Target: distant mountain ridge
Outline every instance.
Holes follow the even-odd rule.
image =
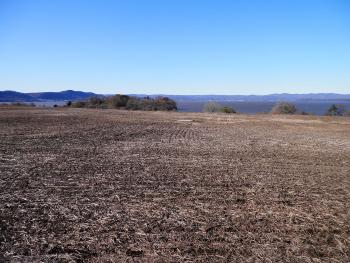
[[[97,94],[90,92],[86,92],[70,90],[58,92],[48,92],[28,93],[24,93],[13,91],[0,91],[0,102],[31,102],[38,101],[36,102],[45,101],[50,101],[79,100],[83,100],[93,96],[97,96]]]
[[[35,101],[35,98],[31,96],[24,93],[17,92],[13,91],[0,91],[0,102],[31,102]]]
[[[170,95],[154,94],[150,95],[144,94],[126,94],[131,96],[142,97],[148,96],[153,98],[157,96],[166,96],[176,101],[264,101],[268,102],[283,101],[330,101],[334,100],[341,101],[350,101],[350,94],[322,93],[296,94],[280,93],[282,94],[256,95]],[[0,91],[0,102],[34,102],[57,101],[69,101],[84,100],[94,96],[107,96],[104,95],[88,92],[68,90],[57,92],[48,92],[24,93],[7,90],[5,91]]]
[[[166,96],[172,99],[179,101],[267,101],[271,102],[282,101],[297,101],[328,100],[326,101],[335,100],[346,100],[346,101],[350,100],[350,94],[323,93],[296,94],[281,93],[281,94],[256,95],[163,95],[159,94],[155,95],[149,95],[151,97],[162,96]],[[143,94],[128,94],[135,96],[148,96]]]
[[[55,92],[48,92],[30,93],[26,93],[29,95],[37,99],[42,100],[74,100],[85,99],[94,96],[96,96],[96,94],[91,92],[86,92],[70,90],[65,90],[67,91]]]

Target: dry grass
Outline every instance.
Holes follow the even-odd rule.
[[[180,262],[188,261],[213,262],[350,262],[350,120],[345,118],[298,116],[195,114],[75,109],[4,109],[0,109],[0,261],[29,262]]]

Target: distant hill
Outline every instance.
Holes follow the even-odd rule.
[[[97,94],[90,92],[75,91],[71,90],[65,90],[67,91],[55,92],[49,92],[27,93],[23,93],[12,91],[0,91],[0,102],[28,102],[39,101],[37,102],[44,101],[54,101],[73,100],[71,101],[78,100],[83,100],[93,96],[98,95]]]
[[[176,101],[192,102],[215,101],[222,101],[220,102],[228,101],[235,102],[233,101],[250,102],[265,102],[288,101],[294,102],[307,101],[350,101],[350,94],[321,93],[299,94],[291,94],[283,93],[281,94],[257,95],[170,95],[154,94],[150,95],[144,94],[126,94],[131,96],[142,97],[148,96],[152,98],[159,96],[166,96]],[[0,91],[0,102],[33,102],[62,101],[69,101],[84,100],[93,96],[105,96],[103,95],[97,94],[90,92],[86,92],[70,90],[56,92],[21,93],[14,91]]]
[[[317,100],[315,101],[325,100],[329,101],[334,100],[343,100],[350,101],[350,94],[321,93],[299,94],[291,94],[283,93],[281,94],[257,95],[160,95],[162,94],[148,95],[151,97],[162,96],[166,96],[177,101],[257,101],[261,102],[292,101],[310,101]],[[128,94],[131,95],[140,97],[147,96],[146,94]]]
[[[35,98],[27,94],[13,91],[0,91],[0,102],[32,102],[36,100]]]
[[[29,93],[27,94],[39,100],[77,100],[86,99],[90,97],[94,96],[97,94],[90,92],[86,92],[70,90],[65,90],[67,91],[55,92],[45,92],[33,93]]]

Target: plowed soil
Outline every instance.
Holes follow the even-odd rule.
[[[0,262],[236,262],[350,262],[350,118],[303,116],[239,115],[163,112],[134,112],[111,110],[65,109],[19,109],[1,108],[0,113]]]

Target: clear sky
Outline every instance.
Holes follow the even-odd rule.
[[[95,0],[0,0],[0,90],[14,90],[23,92],[42,91],[57,91],[69,89],[106,93],[191,94],[250,94],[327,92],[350,93],[350,1],[346,0],[150,0],[125,0],[121,1]]]

